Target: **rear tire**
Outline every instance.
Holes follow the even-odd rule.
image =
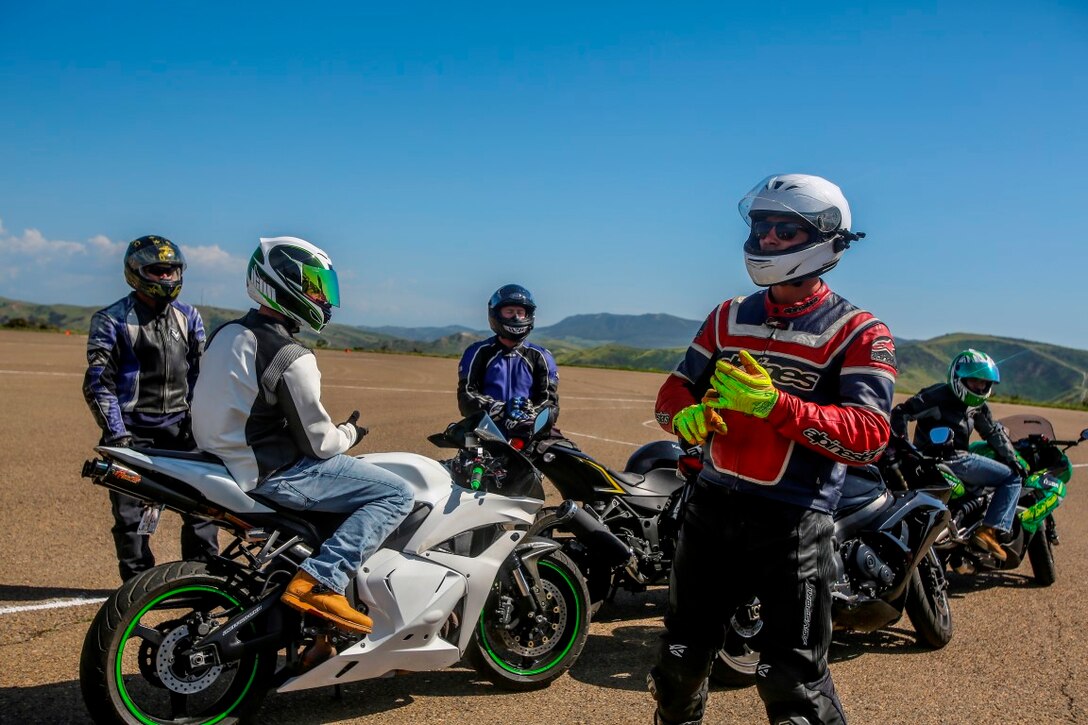
[[[908,586],[905,607],[908,617],[916,632],[919,643],[933,649],[943,648],[951,640],[953,633],[953,623],[943,564],[931,548],[912,573]]]
[[[207,563],[175,562],[155,567],[126,582],[100,608],[86,636],[80,660],[80,684],[85,705],[95,722],[129,724],[199,722],[238,723],[255,714],[270,684],[276,664],[275,652],[247,654],[236,660],[216,665],[190,666],[182,653],[194,637],[190,633],[199,622],[215,623],[252,606],[257,598],[240,579],[220,567],[212,571]]]
[[[546,621],[539,623],[515,615],[509,628],[500,620],[505,597],[516,602],[521,599],[520,592],[500,573],[481,612],[473,640],[468,649],[468,659],[481,675],[501,688],[516,691],[534,690],[545,687],[569,669],[578,658],[587,640],[589,628],[589,594],[578,567],[562,551],[553,551],[539,560],[540,585],[549,607],[542,613]]]
[[[1056,580],[1056,566],[1053,555],[1052,547],[1043,527],[1039,527],[1033,535],[1028,547],[1028,555],[1032,568],[1035,581],[1041,586],[1051,586]]]

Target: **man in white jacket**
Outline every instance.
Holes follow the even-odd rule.
[[[329,322],[332,307],[339,306],[338,280],[328,255],[310,243],[290,236],[261,240],[249,263],[246,290],[260,307],[218,329],[209,341],[192,402],[193,435],[199,447],[221,458],[240,487],[260,499],[290,510],[350,514],[314,556],[303,562],[281,598],[288,606],[327,619],[345,630],[365,634],[372,630],[372,619],[352,607],[344,595],[356,571],[412,509],[413,496],[408,483],[392,472],[343,453],[361,441],[367,430],[357,425],[358,410],[345,422],[335,426],[321,403],[320,374],[314,354],[291,337],[303,323],[318,332]]]

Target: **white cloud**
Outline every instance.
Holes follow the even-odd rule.
[[[128,245],[128,241],[115,241],[102,234],[96,234],[81,242],[49,239],[38,229],[28,228],[18,235],[4,228],[0,220],[0,253],[7,262],[0,269],[0,296],[39,302],[62,302],[93,305],[103,304],[128,291],[121,274],[121,261]],[[209,304],[230,304],[244,298],[244,272],[248,258],[234,256],[218,245],[182,246],[189,267],[185,280],[185,290],[197,295],[196,299]]]
[[[25,229],[21,235],[14,235],[0,229],[0,252],[7,258],[13,260],[13,266],[33,266],[56,257],[87,252],[85,245],[79,243],[60,240],[48,240],[38,229]]]
[[[87,241],[88,248],[102,254],[118,258],[122,256],[127,247],[127,243],[122,241],[114,242],[104,235],[99,234],[92,237]]]
[[[201,246],[194,246],[182,245],[182,250],[189,267],[207,268],[219,272],[228,272],[232,274],[245,268],[247,260],[229,253],[217,245]]]

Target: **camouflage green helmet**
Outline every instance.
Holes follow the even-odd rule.
[[[124,275],[129,286],[155,300],[167,302],[177,299],[182,287],[182,278],[186,263],[180,248],[168,239],[153,234],[135,239],[128,245],[123,261]]]
[[[973,349],[968,349],[961,352],[954,357],[948,369],[948,383],[958,398],[969,408],[978,408],[990,397],[994,384],[1000,383],[1000,375],[997,365],[989,355]],[[967,383],[963,381],[978,381]]]

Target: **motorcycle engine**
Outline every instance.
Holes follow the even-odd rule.
[[[884,562],[873,548],[861,541],[855,540],[846,544],[843,558],[861,587],[871,588],[874,592],[891,585],[894,581],[894,573],[891,567]]]

